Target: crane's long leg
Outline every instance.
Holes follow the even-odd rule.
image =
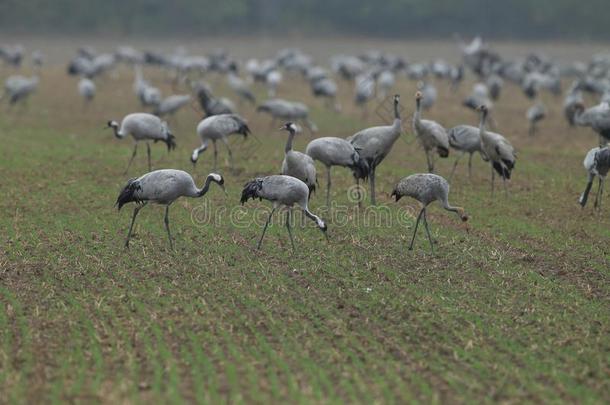
[[[424,208],[423,212],[423,216],[425,228],[430,244],[432,252],[434,253],[434,249],[433,242],[429,229],[427,219],[426,213],[426,209]]]
[[[131,236],[133,227],[138,213],[147,203],[145,202],[141,205],[137,205],[135,206],[133,214],[132,219],[128,233],[125,243],[125,248],[129,248],[129,243]]]
[[[375,168],[373,168],[370,173],[370,187],[371,199],[371,203],[373,206],[376,205],[375,190]]]
[[[331,166],[328,166],[327,169],[327,185],[326,202],[327,208],[330,208],[330,199],[331,179]]]
[[[173,241],[170,230],[169,223],[169,205],[167,205],[165,211],[165,216],[164,221],[168,236],[168,238],[170,243],[170,247],[173,251],[174,248]]]
[[[426,156],[428,168],[428,172],[431,173],[433,173],[434,169],[432,160],[430,154],[430,152],[426,151]]]
[[[420,209],[420,212],[417,218],[415,228],[413,232],[412,239],[409,248],[409,250],[412,250],[413,248],[414,241],[418,227],[420,220],[424,211],[423,207],[421,211]]]
[[[260,250],[262,243],[264,237],[268,226],[274,213],[276,209],[275,206],[270,213],[268,218],[266,222],[261,236],[258,243],[257,248],[258,249]]]
[[[151,152],[150,143],[148,142],[146,142],[147,149],[148,165],[149,171],[152,171],[151,158]]]
[[[493,200],[494,194],[494,189],[495,173],[494,168],[492,163],[491,168],[491,196]]]
[[[230,168],[233,169],[234,167],[234,162],[232,152],[229,145],[228,141],[226,137],[221,138],[221,139],[225,146],[227,150],[229,158]]]
[[[360,185],[359,180],[360,179],[356,178],[356,196],[358,207],[358,208],[362,208],[362,202],[363,198],[361,194],[360,193]]]
[[[134,159],[137,153],[137,150],[138,144],[136,141],[134,144],[134,148],[132,154],[132,155],[128,163],[128,165],[124,173],[125,174],[127,174]]]
[[[507,186],[506,177],[502,176],[503,184],[505,195],[506,198],[508,198],[508,191]]]
[[[594,208],[599,209],[601,208],[601,199],[603,187],[603,180],[601,176],[599,176],[598,179],[598,189],[596,194],[596,198],[594,204]]]
[[[469,156],[468,167],[469,179],[471,179],[472,175],[472,161],[473,153],[470,153]]]
[[[217,159],[218,153],[216,141],[213,142],[214,152],[214,158],[213,171],[216,171],[217,169]]]
[[[454,174],[460,159],[463,157],[466,152],[462,152],[456,159],[453,166],[451,173],[449,177],[449,181],[450,183]]]
[[[289,208],[286,212],[286,225],[288,233],[290,237],[292,248],[293,252],[295,252],[295,246],[293,237],[290,224],[291,220],[291,211]]]

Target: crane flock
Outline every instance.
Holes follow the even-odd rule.
[[[376,183],[380,166],[401,136],[409,137],[409,129],[426,156],[425,172],[412,174],[397,182],[391,194],[397,201],[404,196],[415,198],[422,207],[416,219],[409,249],[413,246],[419,224],[422,220],[433,251],[434,246],[426,214],[428,205],[437,200],[444,209],[456,213],[464,223],[469,219],[463,208],[450,205],[448,201],[449,188],[459,161],[465,154],[469,154],[468,173],[472,181],[472,156],[477,152],[491,167],[491,194],[493,199],[496,173],[501,177],[506,191],[516,165],[517,154],[509,139],[499,133],[501,120],[497,120],[494,106],[502,102],[506,86],[514,85],[535,104],[523,109],[528,135],[538,134],[541,120],[553,118],[541,100],[541,94],[561,95],[562,79],[574,77],[563,101],[563,113],[568,126],[590,127],[598,137],[599,145],[586,154],[584,165],[588,177],[586,188],[578,200],[584,208],[595,177],[599,178],[594,207],[601,207],[604,180],[610,168],[610,81],[610,56],[597,56],[587,65],[560,66],[544,55],[533,53],[520,60],[504,59],[479,37],[468,44],[457,38],[463,60],[453,65],[439,58],[431,63],[410,63],[398,55],[373,51],[357,56],[340,54],[332,57],[329,68],[315,63],[314,58],[297,49],[282,49],[275,57],[238,60],[224,50],[217,50],[205,56],[188,54],[183,47],[169,54],[138,50],[124,45],[112,53],[98,53],[91,48],[80,48],[68,63],[67,72],[78,79],[75,86],[85,106],[96,104],[98,89],[108,85],[107,74],[123,63],[133,72],[133,91],[142,112],[126,112],[120,123],[113,120],[106,122],[117,138],[133,137],[134,147],[125,174],[130,170],[140,142],[146,143],[149,173],[127,181],[116,201],[118,208],[130,202],[136,203],[125,245],[128,246],[138,211],[149,202],[165,206],[165,225],[171,248],[174,244],[169,225],[169,206],[180,197],[203,197],[213,182],[224,188],[225,180],[219,173],[217,142],[222,142],[227,150],[231,168],[235,167],[229,137],[236,134],[246,137],[251,133],[248,117],[257,112],[270,114],[273,129],[280,120],[287,134],[283,162],[275,164],[276,176],[259,173],[242,188],[241,203],[257,198],[273,204],[258,243],[259,249],[275,210],[286,209],[286,226],[293,250],[297,247],[292,233],[291,212],[295,205],[327,236],[328,223],[308,208],[318,181],[316,162],[326,168],[326,207],[331,207],[331,168],[337,166],[349,169],[360,193],[360,181],[369,181],[370,205],[377,205]],[[411,126],[404,126],[399,95],[391,97],[393,119],[360,130],[349,136],[315,136],[319,132],[326,134],[331,130],[325,123],[319,127],[311,118],[320,109],[326,109],[334,115],[345,113],[337,98],[350,85],[353,105],[362,111],[367,122],[372,120],[368,113],[372,102],[384,103],[398,88],[403,77],[417,82]],[[169,152],[176,148],[177,141],[167,121],[174,122],[176,113],[188,106],[195,110],[200,120],[193,132],[201,144],[191,152],[190,161],[195,165],[211,141],[214,151],[212,171],[199,189],[190,174],[176,169],[152,170],[151,143],[164,142]],[[478,127],[474,116],[468,116],[448,130],[440,122],[423,118],[446,106],[437,88],[445,81],[453,93],[462,85],[468,71],[476,79],[469,95],[463,101],[461,106],[478,113]],[[31,76],[12,74],[6,79],[0,101],[6,99],[9,105],[23,104],[34,95],[41,83],[40,72],[46,60],[41,51],[34,51],[30,59],[36,73]],[[8,66],[18,70],[27,58],[23,46],[0,46],[0,58]],[[176,94],[165,94],[143,75],[155,69],[165,70]],[[311,108],[286,90],[301,79],[320,104]],[[457,153],[448,181],[435,173],[435,154],[446,159],[451,153]],[[294,140],[301,132],[300,124],[309,130],[311,137],[303,153],[293,149]],[[223,82],[238,100],[237,104],[210,85],[215,77],[224,77]],[[585,107],[590,95],[599,97],[599,104]],[[291,100],[278,97],[290,94]]]

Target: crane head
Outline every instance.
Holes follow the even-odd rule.
[[[423,99],[423,95],[421,91],[417,91],[415,94],[415,96],[416,100],[420,100]]]
[[[485,104],[478,106],[476,110],[479,112],[486,114],[488,113],[488,108]]]
[[[211,173],[208,175],[208,179],[218,184],[226,195],[227,194],[226,190],[224,186],[224,177],[219,174],[215,173]]]
[[[292,133],[297,133],[298,131],[298,127],[292,122],[286,122],[283,126],[278,129],[283,130],[285,130]]]

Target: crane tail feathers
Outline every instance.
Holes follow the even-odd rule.
[[[500,176],[505,179],[510,179],[512,168],[513,170],[514,164],[511,163],[513,162],[503,160],[504,165],[498,162],[493,161],[493,167]],[[508,162],[509,164],[506,163]]]
[[[130,202],[140,203],[141,201],[136,194],[137,191],[141,191],[142,190],[139,180],[138,182],[135,178],[128,180],[127,184],[120,193],[115,204],[118,208],[119,212],[121,210],[122,206]]]
[[[261,198],[260,194],[259,194],[262,188],[262,179],[258,178],[245,184],[242,191],[242,195],[240,201],[242,205],[250,199]]]

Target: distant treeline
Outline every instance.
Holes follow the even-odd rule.
[[[480,34],[490,38],[547,38],[610,39],[610,0],[337,0],[0,0],[0,33],[97,34],[112,33],[121,35],[234,35],[272,33],[369,35],[393,37],[444,37],[458,32],[464,35]]]

